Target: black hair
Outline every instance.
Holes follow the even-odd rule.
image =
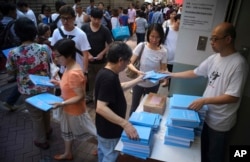
[[[117,17],[119,16],[119,12],[117,8],[113,8],[115,9],[112,9],[112,16]]]
[[[75,3],[80,2],[82,1],[80,0],[74,0]]]
[[[128,14],[128,10],[127,9],[123,9],[123,14]]]
[[[16,34],[19,38],[22,41],[20,42],[29,41],[34,41],[36,37],[37,33],[37,29],[33,21],[26,17],[22,17],[18,19],[17,19],[15,23],[14,28]]]
[[[145,18],[145,13],[143,11],[139,11],[138,14],[139,17],[141,17]]]
[[[91,11],[90,16],[94,18],[99,18],[100,20],[103,16],[103,11],[97,8],[93,8]]]
[[[45,5],[47,4],[42,4],[41,9],[41,14],[44,14],[45,9],[47,9],[48,11],[52,11],[51,10],[50,6]]]
[[[98,5],[102,4],[100,5],[104,6],[104,3],[103,2],[99,2]]]
[[[169,12],[169,14],[173,14],[171,13],[176,12],[177,14],[178,11],[174,9],[170,9]]]
[[[73,16],[71,17],[76,17],[74,9],[73,10],[72,6],[68,5],[65,5],[61,7],[59,11],[60,15],[64,15],[65,14]]]
[[[157,23],[153,24],[151,24],[148,29],[146,39],[147,37],[147,42],[149,42],[149,37],[152,31],[157,31],[158,32],[160,37],[159,46],[164,42],[164,36],[165,38],[164,33],[164,31],[162,27],[163,26]]]
[[[70,39],[65,38],[63,39],[59,39],[61,40],[57,41],[53,47],[54,52],[55,51],[58,51],[60,55],[65,56],[63,57],[68,58],[70,57],[75,60],[76,50],[75,46],[75,42],[74,41]]]
[[[109,50],[107,54],[107,61],[112,63],[116,63],[121,59],[125,61],[129,61],[132,55],[132,51],[130,47],[125,43],[120,41],[115,41],[117,42],[113,42],[110,46]]]
[[[37,27],[38,36],[43,36],[46,32],[50,30],[50,26],[48,24],[40,23],[39,23]]]
[[[174,18],[175,22],[176,21],[181,19],[181,14],[177,14]]]
[[[24,7],[28,7],[28,4],[26,2],[22,1],[18,1],[17,4],[18,9],[19,8]]]
[[[66,5],[66,3],[60,0],[56,1],[55,4],[56,12],[59,12],[60,8],[65,5]]]
[[[0,8],[1,13],[5,16],[9,15],[10,11],[16,11],[16,7],[15,4],[6,2],[2,2],[4,3],[1,3]]]

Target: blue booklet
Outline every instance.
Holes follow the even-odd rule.
[[[179,94],[173,94],[173,98],[172,96],[171,101],[172,99],[171,104],[172,108],[188,108],[189,105],[194,101],[202,97],[200,96],[185,95]]]
[[[170,119],[172,119],[172,121],[178,120],[179,121],[194,122],[200,122],[199,116],[197,112],[193,110],[181,109],[170,109]]]
[[[50,78],[47,76],[36,75],[30,74],[29,77],[31,81],[32,81],[34,85],[38,86],[42,86],[55,87],[55,86],[54,84],[50,82]]]
[[[122,141],[125,140],[123,141],[134,143],[149,144],[150,139],[152,130],[152,128],[143,126],[133,125],[135,129],[136,129],[139,136],[139,140],[138,141],[134,140],[128,138],[124,130],[122,133],[121,139]]]
[[[52,108],[53,108],[52,102],[53,103],[58,102],[62,102],[63,100],[62,98],[49,93],[43,93],[41,94],[40,94],[27,98],[26,101],[28,103],[39,109],[46,111],[47,111]]]
[[[133,124],[144,126],[147,126],[152,127],[156,124],[156,120],[159,118],[160,118],[162,117],[158,114],[151,113],[147,112],[133,112],[129,119],[129,121]]]
[[[152,79],[152,82],[159,81],[161,79],[165,78],[170,77],[169,74],[167,74],[156,72],[152,70],[153,71],[150,71],[146,72],[144,77],[142,78],[145,79],[149,79],[151,81]]]
[[[8,55],[10,51],[11,50],[17,47],[13,47],[11,48],[10,48],[2,50],[3,53],[6,58],[8,58]]]

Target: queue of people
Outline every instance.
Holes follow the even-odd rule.
[[[208,77],[208,83],[202,98],[197,100],[190,104],[189,109],[198,110],[204,105],[208,106],[208,113],[202,133],[201,142],[202,162],[219,162],[223,161],[226,140],[229,132],[236,122],[236,116],[248,70],[247,61],[234,49],[236,32],[232,24],[224,22],[215,27],[212,32],[210,42],[215,53],[202,62],[196,69],[182,72],[172,72],[180,21],[180,14],[175,10],[170,9],[166,11],[157,8],[157,14],[152,15],[152,22],[148,22],[142,7],[137,18],[135,7],[132,3],[126,13],[125,9],[113,10],[115,17],[111,18],[110,13],[104,9],[104,4],[100,1],[96,7],[94,1],[90,0],[90,4],[85,13],[81,15],[82,7],[77,0],[74,8],[69,5],[63,4],[58,8],[59,26],[51,34],[49,22],[54,20],[49,16],[50,8],[45,5],[42,6],[41,14],[38,19],[40,23],[36,24],[34,20],[24,15],[18,18],[11,12],[16,11],[15,5],[5,4],[8,8],[4,10],[5,20],[9,17],[16,20],[11,29],[20,42],[17,47],[11,50],[7,59],[6,68],[9,72],[16,75],[17,87],[23,101],[27,98],[45,92],[55,93],[52,88],[35,86],[29,79],[28,74],[49,76],[49,58],[53,58],[54,62],[60,67],[61,79],[52,78],[51,82],[60,87],[63,102],[53,104],[54,108],[62,110],[60,119],[61,133],[65,147],[64,153],[53,156],[57,160],[73,160],[72,145],[73,140],[86,140],[93,136],[97,141],[97,153],[99,162],[115,162],[119,154],[114,149],[121,136],[123,129],[129,138],[138,140],[138,133],[131,123],[125,117],[127,106],[124,91],[131,88],[133,89],[130,115],[138,106],[142,96],[151,92],[157,93],[161,82],[153,84],[142,79],[146,71],[154,70],[169,74],[173,78],[192,78],[200,76]],[[34,145],[42,149],[48,149],[50,145],[48,139],[52,132],[50,125],[50,112],[44,112],[27,103],[26,107],[30,113],[33,122],[34,132]],[[108,27],[110,20],[114,24],[128,24],[132,36],[133,24],[137,22],[139,27],[136,31],[138,42],[133,52],[126,43],[113,41],[111,32]],[[121,83],[118,76],[126,67],[138,73],[138,77],[130,81]],[[95,125],[91,119],[86,108],[86,97],[94,103],[96,112]],[[22,12],[32,10],[25,5],[21,8],[22,2],[17,8]],[[136,59],[140,59],[141,66],[137,70],[133,65]],[[171,19],[163,21],[163,12]],[[168,80],[163,80],[164,85],[169,86]]]

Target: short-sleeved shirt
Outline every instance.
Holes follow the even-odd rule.
[[[90,25],[89,23],[82,26],[82,29],[86,34],[90,44],[91,48],[89,51],[92,56],[95,57],[102,51],[105,49],[106,45],[106,43],[109,44],[112,42],[112,37],[111,33],[107,28],[102,25],[101,26],[98,31],[94,32],[91,30]],[[91,64],[105,63],[106,61],[106,57],[102,57],[104,58],[101,60],[96,60],[92,62],[88,62]]]
[[[248,66],[246,60],[239,53],[235,53],[228,56],[222,57],[218,53],[212,55],[202,62],[194,71],[195,74],[199,76],[203,76],[208,78],[208,83],[205,91],[203,95],[205,97],[212,97],[219,96],[225,94],[237,97],[241,97],[243,90],[244,84],[247,78]],[[240,102],[240,98],[237,103],[219,104],[208,104],[208,110],[206,116],[205,121],[208,125],[210,127],[215,130],[220,131],[228,131],[233,127],[236,122],[237,112]]]
[[[125,118],[127,105],[125,97],[121,85],[118,74],[117,74],[110,70],[105,68],[102,68],[98,73],[96,77],[95,86],[95,104],[98,100],[109,103],[107,105],[114,113],[123,118]],[[118,125],[111,122],[106,119],[100,115],[96,113],[96,119],[95,121],[98,135],[102,136],[101,137],[110,139],[113,138],[118,138],[120,137],[123,130],[123,128]]]
[[[64,28],[64,26],[61,26],[61,28],[64,34],[68,36],[75,36],[71,39],[75,42],[76,46],[76,48],[80,50],[81,51],[87,51],[91,49],[89,42],[86,35],[82,30],[77,27],[73,27],[75,28],[71,31],[66,31]],[[53,47],[55,43],[59,40],[63,39],[63,38],[58,29],[55,29],[51,38],[51,44]],[[81,66],[82,70],[84,66],[83,63],[83,58],[80,54],[76,53],[76,62]]]
[[[49,69],[48,60],[49,54],[50,56],[52,52],[50,48],[46,45],[42,45],[35,43],[31,43],[33,44],[26,45],[22,45],[10,51],[7,61],[6,66],[7,70],[15,73],[16,74],[18,89],[21,94],[30,95],[38,94],[43,92],[47,92],[51,90],[51,88],[46,87],[36,86],[33,84],[29,78],[29,74],[41,75],[45,76],[49,76]]]
[[[142,48],[143,43],[145,44],[143,51],[141,55],[140,62],[140,71],[147,72],[152,70],[159,71],[160,69],[160,65],[163,64],[167,64],[167,53],[166,49],[162,46],[161,47],[159,50],[153,50],[148,47],[147,43],[143,42],[142,43],[138,44],[133,51],[133,54],[137,56],[139,56],[140,52]],[[145,81],[137,84],[143,87],[152,87],[160,83],[153,83],[147,80]]]
[[[60,84],[62,95],[61,95],[64,100],[77,96],[77,95],[74,91],[75,88],[83,88],[86,82],[81,69],[77,70],[78,69],[74,70],[65,71],[62,77]],[[85,106],[85,101],[84,99],[74,104],[72,104],[64,106],[64,111],[71,115],[79,115],[85,112],[86,104]]]

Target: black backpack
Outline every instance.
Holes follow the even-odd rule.
[[[68,39],[72,39],[76,36],[72,35],[68,35],[64,34],[64,33],[61,28],[58,28],[60,34],[63,38]],[[77,47],[76,50],[76,52],[82,56],[83,56],[81,50],[80,51]]]
[[[60,15],[58,15],[58,17],[54,20],[56,21],[53,21],[50,23],[49,24],[51,32],[51,34],[52,36],[54,31],[57,27],[57,24],[60,18]],[[52,20],[51,17],[50,20]]]
[[[1,21],[0,24],[0,49],[2,50],[17,46],[21,43],[17,41],[19,39],[15,38],[15,37],[11,31],[11,28],[15,22],[15,20],[13,20],[9,22],[6,26],[5,28]]]

